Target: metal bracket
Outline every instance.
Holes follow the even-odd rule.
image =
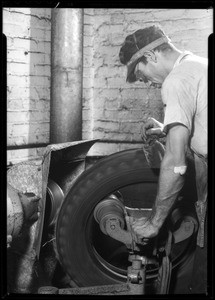
[[[121,228],[120,226],[120,222],[118,218],[111,217],[111,218],[106,220],[106,222],[105,226],[107,234],[114,239],[115,239],[125,244],[127,248],[134,250],[140,250],[138,246],[136,244],[134,240],[130,231],[127,231]]]

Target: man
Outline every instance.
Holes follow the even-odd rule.
[[[186,158],[188,149],[192,151],[194,157],[196,173],[196,181],[198,200],[196,204],[196,209],[199,222],[199,229],[197,239],[197,244],[194,268],[201,264],[202,270],[198,269],[193,270],[193,280],[190,284],[189,288],[192,293],[206,293],[206,272],[207,268],[206,243],[206,236],[204,236],[207,202],[207,74],[208,70],[207,65],[207,59],[202,58],[187,51],[181,51],[174,46],[164,32],[159,26],[153,26],[141,29],[126,37],[125,41],[120,50],[119,56],[121,63],[127,65],[127,82],[134,82],[138,80],[142,81],[149,86],[162,86],[161,91],[162,100],[164,105],[164,122],[163,124],[150,117],[143,127],[143,136],[145,140],[152,135],[160,137],[166,136],[166,147],[164,156],[161,163],[158,188],[157,194],[150,218],[146,220],[143,218],[133,222],[132,227],[138,238],[148,239],[157,235],[164,222],[175,202],[184,184],[184,176],[186,172],[187,166]]]

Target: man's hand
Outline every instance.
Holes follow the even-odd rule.
[[[142,239],[147,240],[147,239],[155,237],[158,233],[159,231],[159,227],[154,224],[153,224],[152,220],[144,218],[142,218],[135,220],[131,225],[131,226],[135,234],[137,235],[138,239]]]
[[[142,133],[141,135],[143,140],[146,141],[150,135],[151,136],[163,137],[165,136],[165,132],[164,134],[163,129],[164,125],[155,119],[150,117],[142,127]]]

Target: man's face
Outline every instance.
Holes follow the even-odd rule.
[[[155,62],[150,60],[145,64],[141,61],[137,64],[135,68],[134,73],[137,79],[137,80],[145,82],[147,86],[157,86],[155,87],[161,86],[164,80],[164,78],[162,70],[158,61]]]

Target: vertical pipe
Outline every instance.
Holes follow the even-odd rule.
[[[83,9],[52,9],[52,20],[51,49],[52,56],[51,59],[51,92],[50,115],[50,143],[60,143],[74,141],[82,139],[82,92],[83,42]]]

